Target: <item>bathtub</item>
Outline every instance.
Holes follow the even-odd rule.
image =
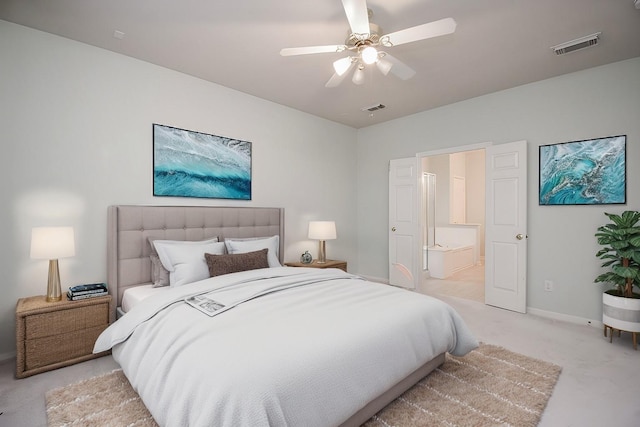
[[[475,264],[475,245],[459,245],[453,244],[451,245],[438,245],[427,248],[428,254],[428,269],[431,277],[440,279],[444,279],[461,270],[471,267]]]

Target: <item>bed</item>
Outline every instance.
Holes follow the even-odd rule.
[[[477,342],[455,310],[436,299],[387,285],[370,282],[341,270],[283,267],[284,212],[281,208],[219,207],[110,206],[108,213],[108,285],[119,311],[119,319],[100,336],[93,351],[112,349],[113,356],[160,426],[256,425],[359,426],[443,362],[447,351],[462,356],[477,346]],[[151,240],[201,242],[217,239],[223,244],[238,241],[247,247],[270,238],[269,250],[239,252],[241,257],[276,256],[276,265],[269,259],[268,266],[225,274],[168,287],[138,302],[124,314],[122,304],[126,289],[149,287],[152,281]],[[195,296],[213,298],[220,305],[208,315],[184,302]],[[221,259],[209,254],[210,268]]]

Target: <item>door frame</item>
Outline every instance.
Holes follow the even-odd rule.
[[[452,154],[469,151],[484,149],[490,146],[494,145],[493,142],[487,142],[481,143],[471,144],[467,145],[428,151],[424,152],[420,152],[415,155],[419,158],[446,154]]]

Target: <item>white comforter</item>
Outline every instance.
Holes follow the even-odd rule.
[[[222,276],[167,290],[166,294],[152,297],[138,305],[103,332],[96,342],[94,353],[113,348],[114,357],[160,426],[338,426],[366,404],[430,359],[445,351],[462,356],[477,346],[477,342],[456,312],[443,302],[420,294],[366,281],[341,271],[283,267],[250,271]],[[249,299],[213,317],[209,316],[182,302],[186,296],[203,293],[228,306]]]

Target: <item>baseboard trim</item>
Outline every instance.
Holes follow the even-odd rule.
[[[537,316],[579,325],[584,325],[602,328],[603,324],[601,320],[596,320],[560,313],[540,309],[529,307],[527,307],[527,314],[535,315]],[[388,285],[389,283],[388,279],[381,278],[373,276],[361,275],[360,276],[367,280]]]
[[[527,313],[530,314],[555,320],[557,320],[580,325],[586,325],[600,328],[604,327],[602,321],[595,320],[566,314],[548,311],[530,307],[527,307]]]
[[[0,362],[3,362],[7,360],[14,359],[16,358],[16,352],[10,352],[6,353],[0,353]]]

